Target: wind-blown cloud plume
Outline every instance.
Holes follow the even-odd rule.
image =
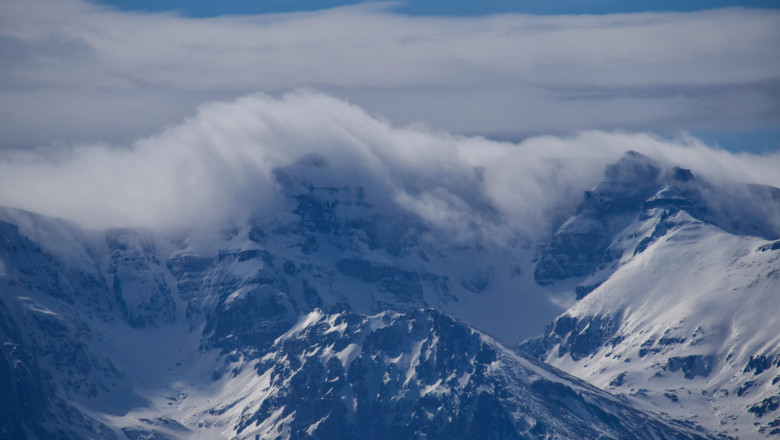
[[[65,149],[52,147],[26,151],[4,151],[0,156],[0,205],[16,207],[72,220],[90,227],[128,226],[173,227],[216,221],[247,214],[249,210],[274,213],[280,192],[271,172],[313,152],[326,158],[331,166],[327,177],[339,185],[363,185],[372,201],[380,207],[414,213],[434,226],[462,232],[474,227],[496,227],[531,235],[549,232],[556,219],[575,208],[583,193],[601,177],[606,164],[619,158],[626,150],[635,150],[669,163],[687,167],[706,177],[780,186],[780,154],[766,155],[735,154],[707,147],[692,137],[669,141],[651,135],[592,131],[569,137],[539,136],[515,144],[457,135],[418,126],[398,127],[370,115],[359,107],[315,91],[301,90],[276,98],[258,93],[228,102],[217,102],[202,106],[195,116],[127,147],[96,144]]]
[[[370,3],[315,12],[192,19],[175,15],[122,12],[79,0],[10,0],[0,3],[0,145],[27,146],[54,141],[104,140],[129,142],[139,133],[149,133],[180,120],[201,102],[238,97],[254,91],[277,92],[308,85],[341,96],[401,124],[422,120],[452,132],[521,134],[563,132],[588,128],[677,130],[777,127],[780,111],[780,12],[772,10],[729,9],[688,13],[646,13],[593,16],[536,16],[507,14],[483,17],[410,17],[391,12],[393,3]]]

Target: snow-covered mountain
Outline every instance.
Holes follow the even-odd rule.
[[[549,324],[543,335],[525,343],[523,347],[543,360],[604,389],[625,396],[638,405],[742,438],[780,434],[780,279],[780,241],[772,223],[780,205],[780,192],[775,188],[755,186],[720,187],[697,179],[691,171],[678,168],[664,169],[647,157],[631,154],[607,169],[605,179],[587,194],[577,214],[562,225],[542,255],[535,274],[541,283],[576,278],[579,302]]]
[[[611,166],[577,211],[551,238],[504,234],[499,241],[485,235],[483,225],[465,225],[472,233],[457,237],[376,196],[365,186],[339,175],[324,156],[310,155],[272,173],[281,195],[277,209],[209,228],[168,231],[134,229],[86,230],[68,222],[10,208],[0,209],[0,336],[3,346],[0,434],[12,438],[387,438],[701,438],[696,425],[749,438],[758,432],[771,433],[777,416],[777,370],[778,249],[775,215],[780,212],[780,191],[767,187],[703,181],[692,173],[631,152]],[[522,345],[534,355],[601,388],[629,396],[627,401],[614,397],[504,345],[498,339],[516,343],[535,334],[555,318],[543,335]],[[476,197],[475,203],[486,222],[501,222],[500,216]]]
[[[233,434],[239,437],[344,438],[400,439],[413,438],[511,439],[534,438],[700,438],[703,434],[636,410],[602,391],[532,360],[432,308],[403,314],[388,312],[369,317],[349,312],[326,314],[320,311],[310,313],[276,341],[268,354],[244,367],[235,379],[227,379],[220,409],[201,413],[206,419],[205,424],[217,423],[227,415],[233,420]],[[236,379],[254,384],[237,391],[233,383]]]

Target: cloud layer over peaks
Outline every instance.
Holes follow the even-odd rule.
[[[452,132],[521,135],[599,128],[637,130],[780,128],[780,12],[773,10],[730,9],[684,13],[643,13],[590,16],[539,16],[508,14],[480,17],[411,17],[392,12],[392,3],[369,3],[314,12],[195,19],[169,14],[123,12],[80,0],[6,0],[0,7],[0,146],[27,146],[56,141],[79,141],[87,139],[130,142],[139,133],[149,133],[180,120],[201,102],[232,98],[256,91],[275,93],[307,85],[346,98],[401,125],[422,120]]]
[[[370,115],[359,107],[315,91],[301,90],[277,98],[258,93],[228,102],[217,102],[202,106],[195,116],[124,148],[99,144],[68,148],[45,148],[23,151],[5,151],[0,154],[0,204],[69,219],[90,227],[129,226],[163,227],[189,225],[244,215],[251,209],[273,214],[281,197],[272,170],[291,164],[306,154],[316,153],[328,161],[330,170],[318,178],[331,179],[339,185],[363,185],[372,202],[417,215],[436,226],[462,232],[475,228],[499,228],[531,234],[547,233],[554,220],[574,209],[585,191],[598,181],[607,165],[628,150],[638,151],[668,163],[689,167],[701,175],[780,186],[780,153],[770,156],[738,155],[711,148],[692,138],[667,141],[650,135],[591,131],[570,137],[539,136],[514,144],[456,135],[419,126],[397,127]]]

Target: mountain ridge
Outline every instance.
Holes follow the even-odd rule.
[[[535,356],[609,391],[614,391],[644,411],[667,413],[663,420],[695,439],[698,433],[668,420],[675,419],[731,435],[758,419],[764,432],[770,434],[775,410],[771,336],[755,333],[769,348],[740,352],[735,365],[723,363],[728,353],[692,352],[695,327],[686,332],[652,322],[620,332],[633,315],[623,310],[642,310],[663,320],[665,309],[641,303],[621,310],[597,299],[632,291],[630,280],[639,273],[660,287],[667,272],[657,269],[643,274],[641,267],[666,251],[682,276],[688,268],[714,267],[710,284],[757,275],[758,283],[728,281],[747,298],[754,292],[767,296],[780,277],[771,278],[776,242],[733,232],[772,234],[771,217],[746,223],[723,213],[738,212],[747,219],[780,206],[780,190],[737,185],[719,201],[711,202],[714,185],[687,171],[632,153],[607,170],[605,180],[588,193],[582,207],[547,241],[539,243],[520,238],[497,244],[478,235],[452,238],[420,218],[377,207],[370,189],[333,177],[326,158],[314,155],[273,173],[285,190],[281,211],[206,230],[163,232],[131,228],[87,231],[74,224],[10,208],[0,209],[0,294],[5,364],[16,382],[37,390],[32,395],[51,423],[11,416],[0,421],[1,429],[30,436],[142,438],[149,435],[187,438],[201,435],[240,436],[252,429],[246,420],[268,420],[268,427],[293,426],[273,414],[286,414],[281,399],[265,417],[248,406],[208,403],[215,395],[232,402],[218,387],[236,380],[224,390],[234,392],[271,386],[250,366],[275,358],[267,372],[284,364],[281,345],[293,352],[299,348],[289,333],[315,310],[346,314],[355,322],[384,313],[410,317],[433,313],[469,335],[479,327],[502,353],[533,330],[554,319],[541,338],[523,346]],[[700,382],[718,376],[718,367],[725,373],[741,371],[741,382],[722,387],[741,399],[720,399],[728,408],[715,410],[710,401],[686,398],[684,392],[700,392]],[[664,382],[663,378],[639,378],[631,368],[623,377],[606,354],[614,346],[634,354],[634,365],[689,381],[653,388],[636,384]],[[537,269],[562,260],[583,262],[547,279],[537,280]],[[473,400],[472,411],[481,405],[525,405],[513,391],[504,390],[488,403]],[[332,356],[315,368],[349,380],[346,365]],[[572,244],[573,230],[599,233],[597,249]],[[768,207],[731,201],[732,194],[758,194]],[[538,423],[553,428],[545,413],[553,403],[540,401]],[[515,433],[532,433],[513,416],[498,423],[503,427],[518,423]],[[564,433],[583,423],[575,410],[569,425],[555,428]],[[684,290],[675,297],[656,292],[658,298],[685,304]],[[354,335],[373,334],[373,329],[347,323]],[[23,399],[9,400],[9,414],[19,414]],[[737,414],[740,423],[721,429],[717,423]],[[722,229],[712,225],[726,218],[738,225]],[[442,434],[419,419],[421,431]],[[568,388],[572,378],[551,370]],[[618,402],[589,388],[587,395]],[[692,419],[681,402],[703,415]],[[767,301],[763,313],[778,309],[774,302]],[[745,310],[761,310],[761,305],[747,302]],[[660,332],[651,345],[641,345],[655,332]],[[375,365],[377,371],[391,371],[390,364]],[[584,362],[600,363],[598,368],[582,367]],[[630,438],[626,432],[605,437]]]

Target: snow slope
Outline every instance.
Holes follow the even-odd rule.
[[[761,221],[745,222],[736,214],[724,215],[701,197],[703,183],[697,183],[692,173],[676,170],[669,179],[648,185],[645,178],[640,210],[626,210],[623,222],[599,236],[596,255],[588,254],[587,270],[564,275],[580,275],[583,298],[549,325],[542,336],[523,343],[524,349],[555,366],[604,389],[625,396],[642,407],[701,424],[711,430],[745,438],[780,435],[780,314],[780,242],[746,234],[755,233],[772,237],[774,231],[755,226]],[[558,243],[575,235],[571,231],[593,217],[586,208],[561,228]],[[779,205],[770,198],[767,207],[777,210]],[[759,189],[773,197],[772,189]],[[748,209],[746,219],[754,218]],[[747,225],[748,231],[737,229]]]

